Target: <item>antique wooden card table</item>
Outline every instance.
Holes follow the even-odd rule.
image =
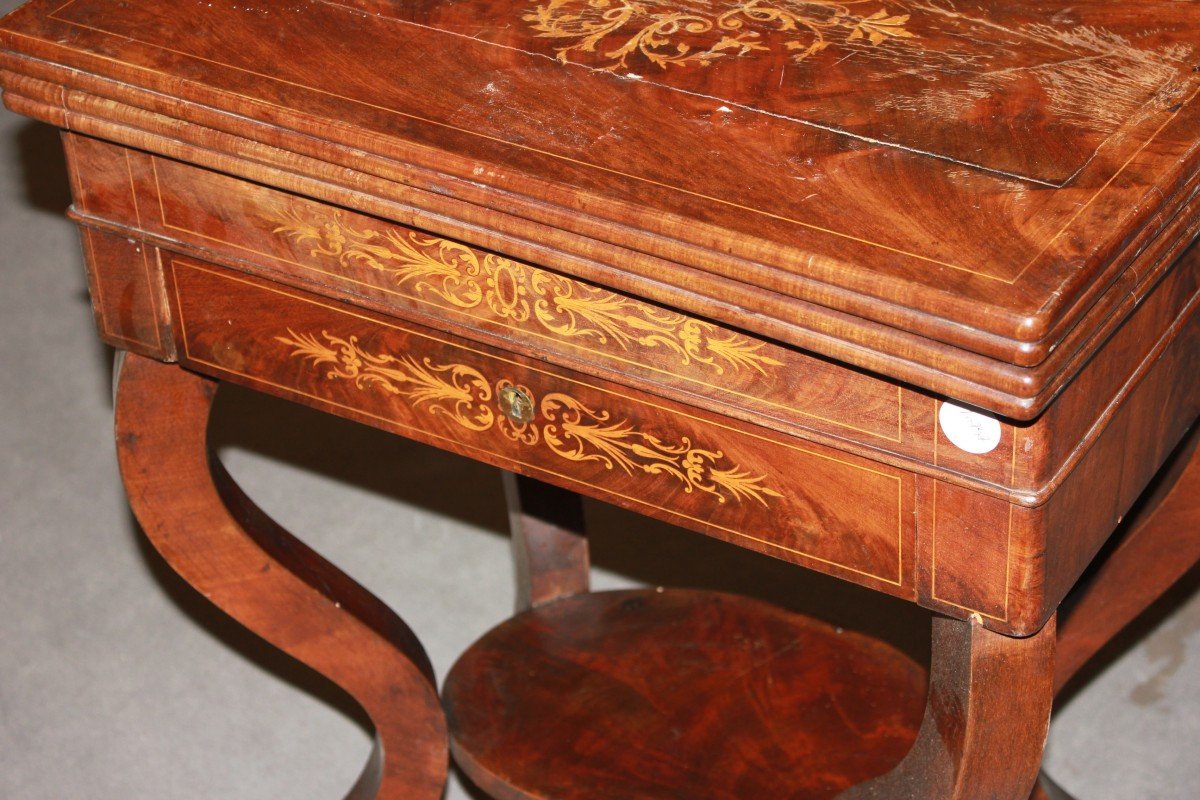
[[[125,352],[117,403],[117,445],[130,500],[150,540],[185,579],[240,622],[345,688],[373,718],[379,744],[354,797],[437,798],[452,753],[469,776],[496,798],[942,798],[1024,800],[1035,788],[1053,695],[1091,655],[1200,558],[1200,467],[1188,431],[1200,412],[1200,255],[1188,248],[1200,224],[1200,3],[1096,0],[299,0],[36,0],[0,22],[0,74],[8,107],[63,128],[100,336]],[[206,453],[208,407],[220,382],[239,383],[507,469],[524,610],[462,655],[440,694],[417,638],[391,611],[258,512]],[[577,493],[593,496],[931,609],[934,632],[930,672],[885,644],[744,598],[690,590],[589,593]],[[1063,620],[1055,612],[1132,509]]]

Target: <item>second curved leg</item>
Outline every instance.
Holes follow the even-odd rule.
[[[207,451],[206,430],[216,383],[178,368],[130,354],[121,369],[117,395],[117,444],[122,475],[133,510],[153,545],[173,569],[214,604],[268,642],[330,679],[362,706],[376,727],[376,751],[350,797],[356,800],[377,797],[386,800],[434,800],[441,796],[448,767],[447,733],[430,664],[416,637],[388,607],[269,519],[249,501]]]
[[[1037,634],[1022,640],[993,633],[974,622],[938,617],[934,619],[933,654],[926,711],[915,743],[903,761],[887,774],[841,793],[839,800],[1026,800],[1036,780],[1047,734],[1052,697],[1055,632],[1054,618]]]
[[[1080,599],[1066,616],[1060,630],[1059,656],[1055,672],[1055,692],[1059,692],[1082,666],[1200,561],[1200,424],[1197,424],[1174,453],[1143,503],[1137,516],[1129,520],[1128,531],[1082,591]]]
[[[506,471],[503,477],[515,558],[517,586],[517,612],[523,611],[589,590],[589,545],[585,534],[582,502],[579,495],[564,489]]]
[[[1134,516],[1128,520],[1126,534],[1085,586],[1060,627],[1054,686],[1056,696],[1091,658],[1147,609],[1200,561],[1200,424],[1196,425],[1171,457]],[[1044,775],[1030,800],[1071,800],[1070,795]]]

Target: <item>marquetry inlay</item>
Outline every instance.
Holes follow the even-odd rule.
[[[639,473],[675,479],[685,493],[699,492],[713,496],[718,502],[753,500],[768,508],[768,497],[783,497],[779,492],[764,485],[765,476],[757,476],[731,463],[721,450],[697,446],[686,436],[672,442],[635,428],[629,420],[614,418],[610,412],[592,407],[565,392],[548,392],[538,402],[530,389],[505,379],[493,381],[474,368],[463,364],[437,364],[429,356],[418,360],[410,355],[375,354],[363,348],[356,336],[338,337],[323,330],[320,336],[288,330],[288,336],[276,337],[279,342],[292,348],[290,355],[312,367],[324,369],[326,379],[351,381],[359,390],[375,389],[408,400],[414,408],[445,416],[470,431],[481,432],[497,428],[512,441],[531,447],[544,447],[564,461],[599,464],[606,470],[618,469],[630,475]],[[509,397],[517,392],[538,409],[529,422],[501,407],[501,415],[492,410],[496,397]]]
[[[743,57],[782,46],[797,64],[832,45],[860,41],[873,47],[890,40],[914,38],[906,27],[910,14],[894,14],[874,0],[743,0],[723,8],[704,3],[690,4],[643,2],[632,0],[549,0],[523,17],[540,36],[565,42],[555,48],[560,60],[581,62],[606,69],[628,69],[631,56],[664,69],[671,65],[708,66],[718,59]]]
[[[614,345],[624,350],[656,350],[670,353],[679,366],[703,365],[717,374],[751,368],[766,376],[768,368],[784,366],[781,362],[760,352],[764,344],[704,321],[658,307],[494,254],[427,234],[391,227],[354,227],[335,212],[321,217],[307,216],[292,208],[270,218],[276,234],[284,234],[298,244],[308,244],[310,257],[335,259],[341,269],[366,268],[386,276],[393,285],[407,289],[418,298],[518,328],[533,327],[557,339],[585,341],[598,346]]]

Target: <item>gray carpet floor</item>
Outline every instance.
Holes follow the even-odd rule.
[[[111,441],[110,352],[95,340],[75,232],[64,216],[67,183],[55,131],[0,111],[0,798],[30,799],[338,798],[352,783],[368,750],[368,735],[344,699],[225,619],[166,570],[144,544],[123,500]],[[212,435],[228,468],[269,512],[395,608],[422,638],[441,677],[469,643],[511,613],[513,585],[499,474],[465,459],[241,391],[228,390],[220,400]],[[1048,768],[1080,800],[1193,800],[1200,795],[1200,595],[1194,574],[1115,646],[1058,711],[1048,750]],[[855,627],[883,634],[920,651],[928,617],[918,610],[596,503],[588,506],[599,586],[688,585],[745,591]],[[461,800],[474,795],[454,776],[446,797]],[[0,12],[17,4],[0,0]]]

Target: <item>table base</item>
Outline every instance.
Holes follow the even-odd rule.
[[[1052,698],[1087,660],[1200,558],[1200,438],[1195,432],[1177,451],[1075,603],[1057,637],[1055,620],[1027,640],[994,634],[973,621],[934,617],[933,653],[927,693],[918,667],[890,647],[745,598],[691,591],[587,594],[587,546],[574,496],[560,492],[540,497],[537,482],[510,483],[511,510],[525,612],[489,634],[465,655],[449,679],[446,698],[460,763],[482,786],[500,798],[701,797],[837,797],[841,800],[973,800],[981,796],[1022,800],[1033,790]],[[137,517],[160,554],[187,582],[248,628],[336,683],[365,709],[377,728],[377,748],[350,798],[437,798],[447,770],[447,729],[427,658],[413,633],[383,604],[263,515],[208,455],[205,428],[218,383],[170,365],[130,354],[119,374],[117,440],[123,478]]]

